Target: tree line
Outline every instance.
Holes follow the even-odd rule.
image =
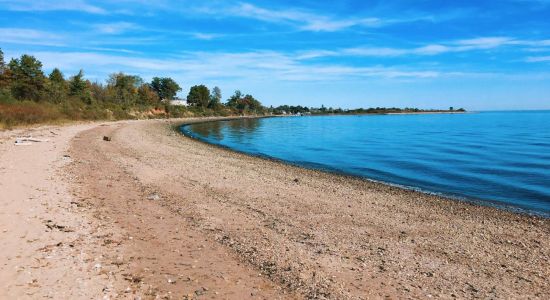
[[[118,119],[152,117],[163,115],[178,117],[186,116],[209,115],[263,114],[268,110],[256,99],[250,95],[243,95],[239,90],[222,104],[222,91],[217,86],[211,90],[204,85],[196,85],[190,88],[187,98],[188,107],[170,105],[182,90],[181,86],[171,77],[155,77],[149,82],[145,82],[141,77],[120,72],[111,74],[104,83],[86,79],[83,69],[71,76],[66,76],[56,67],[48,75],[44,72],[42,63],[33,56],[25,54],[6,63],[1,48],[0,51],[0,121],[17,123],[17,119],[32,118],[28,120],[20,120],[23,124],[59,118],[74,119]],[[33,115],[39,120],[33,120]]]
[[[279,115],[295,115],[299,114],[304,115],[315,115],[338,114],[378,114],[401,113],[419,113],[442,112],[466,112],[464,108],[455,109],[451,106],[448,110],[434,109],[405,108],[389,107],[377,107],[367,108],[347,109],[327,107],[323,105],[320,107],[309,107],[297,105],[298,106],[288,105],[282,105],[275,107],[270,107],[268,110],[270,114]]]

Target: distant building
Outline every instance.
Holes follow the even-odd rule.
[[[176,98],[172,100],[169,100],[170,105],[177,106],[189,106],[186,100],[177,98]],[[162,101],[167,101],[166,99]]]

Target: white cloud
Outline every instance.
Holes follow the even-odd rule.
[[[65,37],[60,35],[38,30],[19,28],[0,28],[0,42],[7,43],[30,45],[57,46],[63,46]]]
[[[191,36],[196,39],[203,40],[212,40],[220,37],[223,35],[217,34],[205,33],[195,32],[194,33],[190,33],[190,37]]]
[[[460,40],[446,43],[434,44],[429,44],[424,46],[413,48],[366,47],[361,47],[347,48],[335,50],[316,50],[300,52],[299,59],[310,59],[324,57],[353,56],[376,57],[394,57],[410,55],[429,56],[451,53],[496,49],[505,46],[524,46],[531,47],[535,46],[542,47],[550,45],[550,40],[523,40],[504,37],[486,37],[482,38]]]
[[[307,12],[301,10],[285,9],[267,9],[248,3],[240,3],[239,5],[223,9],[215,9],[211,7],[201,7],[201,12],[212,14],[224,14],[226,16],[250,18],[267,22],[285,24],[294,26],[300,30],[307,31],[322,32],[333,32],[342,30],[353,27],[364,27],[373,28],[398,23],[419,21],[422,20],[433,21],[433,17],[424,17],[397,19],[382,19],[373,17],[359,18],[339,18]]]
[[[100,7],[86,3],[85,1],[79,0],[58,0],[54,1],[46,0],[0,0],[7,10],[18,11],[79,11],[94,14],[105,14],[108,12]]]
[[[99,32],[105,34],[120,34],[131,30],[135,30],[140,28],[139,26],[133,23],[125,22],[117,22],[113,23],[95,24],[92,26]]]
[[[457,41],[455,44],[462,46],[466,50],[470,48],[473,49],[489,49],[511,44],[514,40],[510,38],[506,37],[483,37],[479,38],[462,40]]]
[[[412,53],[420,55],[435,55],[451,51],[451,50],[452,49],[447,46],[442,45],[438,44],[430,44],[432,45],[428,45],[414,49],[413,49]]]
[[[68,73],[73,73],[82,68],[91,74],[101,77],[116,71],[121,71],[133,74],[138,74],[146,78],[154,76],[171,76],[183,82],[189,81],[196,82],[226,78],[233,80],[263,81],[267,80],[290,81],[324,81],[347,80],[355,78],[403,78],[408,79],[433,78],[445,75],[437,71],[420,69],[377,66],[361,67],[332,64],[308,64],[301,61],[292,54],[268,51],[233,53],[222,53],[188,52],[176,57],[158,58],[149,58],[138,56],[109,54],[94,52],[61,52],[44,51],[33,53],[42,62],[47,70],[57,67]],[[23,53],[9,53],[13,56],[18,56]]]
[[[526,62],[550,62],[550,56],[537,56],[533,57],[530,57],[526,58]]]

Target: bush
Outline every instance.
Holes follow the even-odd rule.
[[[9,128],[19,125],[28,125],[55,121],[63,119],[63,115],[56,106],[46,103],[37,103],[29,101],[23,101],[25,102],[13,103],[0,103],[0,122],[4,127]]]

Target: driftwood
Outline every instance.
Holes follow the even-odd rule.
[[[15,145],[32,145],[33,142],[47,142],[50,140],[44,139],[33,138],[30,136],[26,137],[20,137],[16,138],[15,143]]]

